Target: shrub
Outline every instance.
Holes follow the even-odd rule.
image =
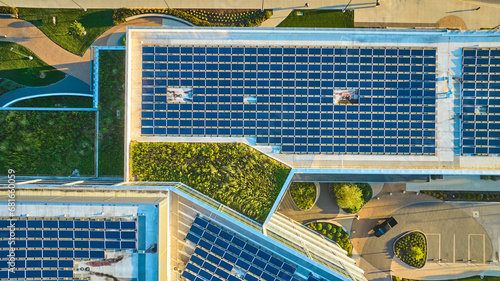
[[[482,175],[481,174],[480,179],[486,180],[490,180],[491,177],[488,175]]]
[[[426,251],[426,243],[425,238],[422,233],[414,232],[406,235],[398,239],[395,243],[394,247],[395,253],[400,260],[409,265],[413,267],[420,268],[425,265]]]
[[[0,6],[0,14],[18,14],[18,8],[9,6]]]
[[[316,187],[314,183],[308,182],[304,183],[300,182],[292,182],[290,189],[290,193],[295,203],[300,209],[305,210],[310,209],[313,205],[317,194]]]
[[[363,196],[361,189],[356,185],[352,183],[334,183],[333,188],[335,196],[337,200],[338,205],[345,210],[350,213],[354,213],[360,210],[364,203]]]
[[[351,242],[347,233],[340,227],[338,227],[329,223],[310,223],[305,226],[313,230],[318,230],[317,232],[322,235],[334,241],[343,249],[347,251],[347,254],[350,258],[352,255],[352,247]],[[331,231],[327,233],[326,229],[331,229]],[[334,234],[337,230],[338,228],[338,233]]]
[[[69,34],[79,36],[83,36],[85,29],[81,23],[75,20],[70,26],[69,29]]]
[[[29,68],[27,71],[27,75],[32,79],[39,79],[41,74],[40,70],[37,68]]]

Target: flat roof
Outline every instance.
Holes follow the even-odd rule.
[[[238,141],[250,145],[272,157],[296,168],[334,168],[421,169],[468,170],[472,171],[493,170],[500,168],[500,158],[494,155],[484,156],[476,156],[462,155],[461,142],[461,108],[460,99],[462,92],[459,80],[461,76],[462,48],[475,47],[496,47],[500,40],[500,33],[496,31],[488,31],[400,30],[332,29],[289,29],[277,28],[273,29],[259,28],[197,28],[129,27],[127,33],[128,38],[127,53],[127,118],[126,133],[127,143],[131,141],[156,142],[225,142]],[[336,146],[335,134],[331,139],[333,143],[327,144],[322,152],[321,137],[311,136],[313,128],[309,126],[310,119],[297,119],[297,106],[313,106],[318,104],[319,108],[318,114],[323,113],[321,106],[322,88],[320,83],[317,104],[301,100],[300,104],[294,103],[294,137],[297,130],[305,134],[299,146],[294,142],[293,147],[283,145],[283,139],[288,136],[282,123],[280,133],[271,127],[265,131],[269,136],[260,134],[258,124],[254,136],[231,134],[233,127],[229,127],[229,135],[211,132],[207,134],[207,128],[211,127],[220,130],[219,123],[204,123],[205,131],[201,134],[193,134],[195,125],[186,121],[184,128],[193,127],[181,134],[181,119],[171,122],[172,126],[165,124],[164,130],[158,130],[159,134],[141,131],[148,126],[155,126],[156,117],[144,117],[143,102],[145,97],[143,93],[144,82],[143,75],[155,74],[156,70],[150,71],[146,65],[151,58],[155,69],[156,49],[144,49],[149,46],[159,46],[159,64],[180,63],[182,59],[174,56],[182,56],[181,48],[186,47],[185,51],[194,52],[193,46],[203,47],[205,52],[202,64],[206,66],[211,46],[219,47],[215,55],[218,65],[225,65],[229,63],[219,61],[227,46],[235,48],[258,46],[264,49],[294,50],[295,56],[294,65],[304,65],[296,61],[297,57],[314,58],[315,53],[307,56],[299,55],[297,50],[340,50],[347,50],[344,57],[351,60],[339,64],[347,67],[339,72],[332,70],[332,84],[330,88],[325,86],[325,93],[332,95],[335,90],[359,90],[360,97],[358,105],[335,105],[332,114],[339,112],[341,106],[344,110],[344,119],[337,119],[332,115],[332,122],[345,122],[343,139],[339,138]],[[156,111],[154,106],[158,105],[159,111],[173,112],[177,109],[167,110],[167,105],[177,108],[178,114],[182,112],[190,112],[192,117],[202,111],[181,111],[181,107],[189,107],[186,103],[173,105],[166,101],[155,101],[155,79],[161,88],[161,80],[165,81],[164,87],[168,89],[167,83],[171,82],[174,88],[183,88],[180,79],[160,78],[153,77],[144,79],[153,81],[153,92],[150,98],[152,110]],[[195,104],[195,98],[206,106],[203,111],[213,102],[205,100],[210,96],[219,97],[228,96],[229,100],[222,102],[231,105],[236,105],[230,98],[237,98],[230,93],[226,94],[209,95],[203,90],[211,88],[224,89],[228,87],[202,85],[198,88],[192,84],[187,87],[194,90],[194,98],[188,102]],[[373,54],[383,49],[384,54],[380,63],[380,75],[384,75],[384,86],[372,76],[367,80],[361,79],[361,75],[369,73],[367,64],[361,63],[361,59],[366,60],[372,56],[371,65],[377,56]],[[379,104],[381,108],[380,124],[367,119],[365,126],[370,122],[370,136],[363,136],[361,122],[365,122],[364,118],[379,113],[372,110]],[[267,89],[266,93],[273,89],[267,84],[275,80],[266,77],[272,73],[289,73],[281,68],[282,70],[254,71],[257,75],[264,75],[264,86],[255,86],[256,90]],[[406,81],[404,73],[412,74],[411,66],[421,64],[421,78],[413,81],[410,75]],[[393,111],[396,123],[386,111],[385,105],[392,102],[403,110],[408,106],[409,111]],[[351,112],[347,107],[355,107],[359,110],[365,104],[370,107],[370,111],[355,111],[359,120],[346,118]],[[196,72],[179,69],[168,70],[159,70],[176,75]],[[412,90],[422,90],[421,100],[411,99]],[[434,61],[425,62],[426,57],[424,51],[434,49],[435,57],[428,57]],[[398,90],[398,84],[409,87],[408,96],[398,97],[405,90]],[[329,82],[321,77],[329,72],[322,73],[320,67],[318,83]],[[342,71],[353,79],[337,79],[336,75],[342,75]],[[231,115],[235,110],[223,110],[229,114],[227,123],[234,120]],[[252,107],[252,99],[247,99],[248,103],[238,100],[242,105]],[[412,49],[420,49],[421,55],[412,56]],[[435,73],[424,68],[429,64],[435,66]],[[269,118],[272,111],[267,114],[268,125],[277,119]],[[288,97],[303,98],[296,91]],[[219,119],[221,101],[217,100],[219,108],[215,109]],[[341,54],[332,53],[331,57],[343,59]],[[408,71],[393,70],[394,67],[409,68]],[[343,134],[332,125],[331,130],[339,135]],[[393,136],[376,136],[381,130],[383,135],[397,133]],[[258,92],[256,93],[257,107],[261,102]],[[355,121],[359,127],[349,127],[351,121]],[[226,71],[216,70],[220,73],[235,73],[230,69]],[[392,126],[395,122],[397,127],[387,130],[384,126]],[[172,51],[179,49],[179,53],[169,52],[167,47],[172,47]],[[306,70],[307,75],[315,74],[315,70]],[[306,91],[305,98],[316,97]],[[421,86],[412,87],[412,82],[419,82]],[[207,120],[207,115],[201,116],[197,120]],[[400,64],[396,62],[401,59],[410,61]],[[266,57],[265,54],[256,54],[256,58]],[[321,116],[311,122],[322,122]],[[290,81],[300,82],[302,78],[295,78]],[[285,95],[280,91],[282,105]],[[268,57],[284,56],[271,53]],[[377,138],[382,139],[382,143],[374,143]],[[293,74],[303,73],[295,68]],[[388,85],[395,88],[394,92],[388,89]],[[176,116],[181,116],[174,113],[171,118],[181,118]],[[424,94],[428,85],[429,96]],[[164,123],[169,122],[169,118],[165,116]],[[371,54],[362,55],[367,49]],[[167,133],[168,128],[173,129],[171,134]],[[143,54],[154,56],[143,58]],[[316,88],[308,85],[307,90]],[[319,146],[315,143],[317,138],[320,142]],[[429,75],[436,77],[433,82]],[[291,90],[298,88],[295,83]],[[328,65],[323,64],[320,59],[319,66]],[[271,142],[271,137],[281,137],[275,139]],[[316,64],[308,61],[309,66]],[[285,154],[284,149],[292,153]],[[267,65],[274,64],[268,60]],[[375,82],[381,84],[374,87]],[[203,94],[197,96],[196,91]],[[206,99],[201,102],[202,95]],[[254,65],[260,65],[257,60]],[[350,72],[349,66],[354,66]],[[205,69],[205,74],[211,72]],[[429,114],[435,114],[432,119]],[[394,66],[392,59],[396,59]],[[203,80],[209,81],[206,76]],[[391,52],[396,52],[393,57]],[[326,57],[319,54],[320,58]],[[332,64],[336,67],[335,60]],[[292,138],[285,141],[298,139]]]

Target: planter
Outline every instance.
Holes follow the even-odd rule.
[[[427,257],[427,240],[425,234],[419,231],[412,231],[404,234],[396,240],[393,244],[393,250],[394,254],[400,261],[409,266],[415,268],[419,269],[425,266]],[[423,255],[423,259],[417,259],[413,258],[410,252],[415,247],[422,249]],[[406,242],[405,240],[410,240]]]

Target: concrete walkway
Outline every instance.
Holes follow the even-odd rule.
[[[51,40],[36,27],[27,21],[11,18],[0,18],[0,28],[2,35],[7,35],[7,38],[0,38],[0,41],[6,41],[20,44],[29,49],[46,63],[67,74],[74,77],[84,83],[90,84],[90,53],[89,49],[83,56],[73,54],[60,47]]]
[[[371,264],[371,258],[365,259],[364,255],[364,251],[369,249],[364,248],[366,242],[369,237],[372,230],[378,223],[381,220],[388,217],[392,212],[409,204],[428,201],[435,202],[442,202],[434,197],[421,194],[417,196],[415,192],[410,192],[402,193],[405,189],[405,184],[392,184],[387,183],[377,195],[378,199],[374,198],[363,207],[358,213],[360,220],[354,220],[352,224],[351,233],[351,241],[355,250],[360,256],[352,256],[364,271],[365,269],[365,276],[371,280],[390,280],[390,269],[380,269]],[[385,261],[384,268],[392,261],[392,256],[387,252],[381,252],[379,257]]]
[[[455,191],[500,191],[499,188],[500,182],[491,180],[481,180],[479,175],[475,175],[473,176],[443,176],[443,179],[436,180],[432,180],[426,183],[407,183],[406,188],[409,191],[432,190]]]
[[[320,220],[325,221],[334,219],[338,216],[340,209],[335,200],[331,196],[329,189],[330,183],[320,183],[319,193],[317,202],[311,209],[307,210],[302,210],[297,207],[294,202],[290,194],[289,189],[285,194],[284,198],[278,207],[278,212],[302,224],[313,221]]]
[[[52,93],[72,93],[91,94],[90,85],[90,49],[82,56],[75,55],[67,51],[60,47],[43,34],[40,30],[28,22],[21,20],[9,18],[0,18],[0,29],[2,33],[7,35],[7,38],[0,38],[0,41],[6,41],[18,43],[28,48],[32,51],[44,61],[59,70],[69,75],[62,80],[49,86],[41,87],[27,87],[18,89],[4,94],[0,96],[0,107],[3,107],[12,101],[22,98]],[[127,26],[155,26],[170,25],[179,26],[180,22],[157,17],[145,17],[126,22],[117,26],[111,28],[105,32],[93,42],[92,46],[119,46],[121,37],[125,34]]]

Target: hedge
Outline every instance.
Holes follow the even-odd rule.
[[[18,14],[19,11],[18,8],[9,6],[0,6],[0,14]]]
[[[253,26],[257,26],[272,16],[272,12],[269,10],[267,10],[256,18],[248,19],[245,23],[241,23],[237,25],[234,23],[214,23],[204,20],[198,18],[188,13],[181,11],[173,9],[137,9],[121,8],[115,10],[113,16],[113,23],[117,25],[126,21],[127,18],[135,15],[146,14],[161,14],[170,15],[188,21],[197,26],[245,26],[249,27]]]

